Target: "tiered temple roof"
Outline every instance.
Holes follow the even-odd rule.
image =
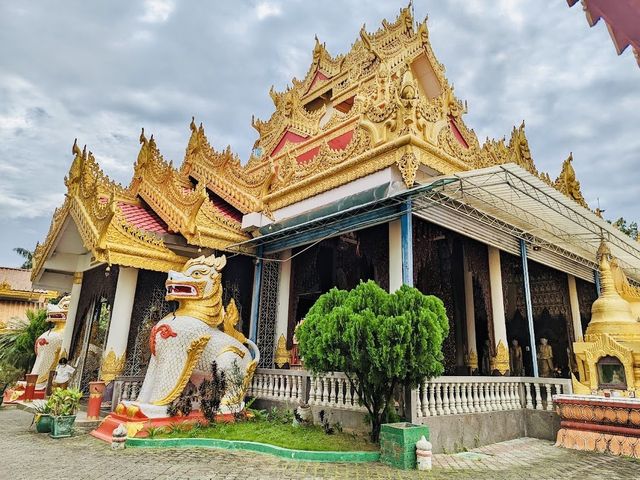
[[[223,250],[250,237],[241,228],[242,215],[258,211],[271,218],[274,211],[391,166],[397,167],[407,188],[414,185],[419,169],[433,177],[514,162],[587,208],[569,156],[555,182],[535,167],[525,133],[525,123],[513,128],[509,140],[487,140],[482,144],[462,119],[468,108],[456,95],[430,45],[426,20],[416,24],[409,8],[402,9],[393,24],[384,20],[381,29],[368,33],[364,26],[348,54],[333,57],[317,38],[310,67],[303,80],[295,79],[284,92],[269,91],[275,108],[269,120],[251,119],[258,134],[251,157],[244,165],[228,146],[223,152],[212,149],[202,125],[190,124],[191,134],[182,166],[178,170],[163,159],[153,137],[140,136],[141,147],[129,188],[117,185],[103,174],[92,155],[74,145],[74,160],[65,182],[68,190],[64,204],[55,212],[47,240],[37,247],[34,259],[34,279],[40,274],[45,259],[49,258],[63,224],[69,216],[75,221],[83,242],[97,261],[164,271],[182,264],[185,259],[164,242],[178,235],[188,245]]]

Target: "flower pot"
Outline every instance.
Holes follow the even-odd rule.
[[[37,433],[50,433],[52,428],[53,417],[48,414],[36,414],[35,425]]]
[[[60,438],[69,437],[72,435],[73,427],[76,417],[76,415],[67,415],[63,416],[57,416],[53,417],[52,428],[50,435],[53,438]]]

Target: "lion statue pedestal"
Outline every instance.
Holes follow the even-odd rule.
[[[223,415],[229,413],[228,404],[233,402],[240,403],[243,409],[243,399],[259,360],[258,347],[235,328],[240,318],[233,299],[224,310],[222,303],[221,271],[226,264],[226,256],[217,257],[213,256],[188,260],[182,272],[169,271],[166,283],[166,301],[178,301],[179,308],[165,317],[151,330],[150,341],[151,358],[139,396],[135,401],[123,402],[116,406],[115,410],[92,435],[110,441],[112,431],[119,423],[128,423],[130,436],[133,436],[145,426],[151,425],[155,426],[167,424],[171,421],[190,420],[203,417],[196,409],[189,417],[167,417],[167,406],[180,397],[189,382],[197,386],[204,378],[210,378],[211,363],[215,361],[219,371],[227,372],[236,365],[244,375],[241,398],[231,398],[226,393],[222,400],[220,411]]]

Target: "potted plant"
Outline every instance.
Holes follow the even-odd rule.
[[[33,406],[34,414],[34,418],[33,422],[38,433],[50,433],[51,431],[52,425],[51,406],[50,402],[48,401],[39,401],[38,403],[34,402]]]
[[[75,423],[76,413],[82,396],[82,392],[75,388],[64,389],[58,388],[53,392],[48,401],[50,408],[50,413],[53,418],[52,429],[50,436],[54,438],[70,437],[72,432],[74,421]]]

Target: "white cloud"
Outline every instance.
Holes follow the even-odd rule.
[[[256,7],[256,13],[258,20],[262,21],[267,18],[276,16],[280,16],[282,13],[280,5],[272,2],[264,1],[259,3]]]
[[[173,0],[144,0],[144,13],[141,19],[143,22],[150,23],[163,23],[167,21],[175,9],[175,4]]]

